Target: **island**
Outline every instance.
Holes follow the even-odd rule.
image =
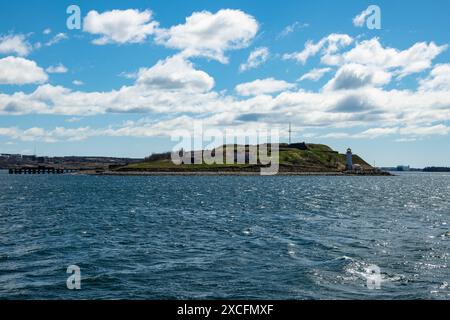
[[[179,154],[190,161],[174,163],[171,152],[154,154],[140,162],[131,163],[126,165],[110,165],[107,170],[86,170],[78,173],[84,174],[107,175],[259,175],[262,167],[268,164],[261,164],[259,157],[256,164],[250,164],[249,153],[251,146],[247,145],[224,145],[212,150],[191,151],[187,152],[180,150]],[[278,175],[366,175],[387,176],[392,174],[373,167],[349,149],[346,154],[341,154],[326,145],[303,143],[278,144],[279,156],[279,164]],[[208,164],[204,161],[195,163],[194,158],[198,156],[203,159],[204,154],[223,155],[224,164]],[[225,160],[227,151],[233,148],[234,158],[233,164]],[[252,146],[258,149],[264,146],[271,152],[271,144]],[[238,161],[238,159],[245,159],[245,161]]]

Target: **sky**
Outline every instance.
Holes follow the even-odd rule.
[[[263,127],[280,129],[282,142],[288,142],[288,125],[292,122],[293,140],[325,144],[342,153],[349,147],[367,161],[378,166],[410,165],[414,167],[435,166],[450,166],[450,34],[450,2],[446,0],[424,1],[335,1],[327,0],[231,1],[186,0],[146,1],[69,1],[31,0],[0,3],[0,153],[17,153],[53,156],[76,155],[97,155],[127,157],[143,157],[155,152],[169,151],[177,143],[170,138],[175,130],[191,130],[194,123],[201,121],[205,128],[224,130],[228,128],[256,129]],[[66,13],[70,4],[80,8],[80,28],[73,28],[73,11]]]

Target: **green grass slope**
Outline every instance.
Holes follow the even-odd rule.
[[[328,146],[321,144],[306,144],[306,148],[300,148],[285,144],[280,144],[279,149],[280,171],[283,172],[337,172],[344,171],[346,166],[346,155],[333,150]],[[177,165],[172,162],[170,158],[170,153],[153,155],[143,162],[139,163],[131,164],[127,166],[114,169],[118,171],[162,171],[172,172],[195,171],[260,171],[261,164],[256,165],[248,164],[216,164],[210,165],[205,163],[199,164],[187,164]],[[353,164],[359,164],[365,170],[374,170],[370,165],[357,155],[353,155]],[[225,154],[226,148],[231,146],[223,146],[215,149],[216,154]]]

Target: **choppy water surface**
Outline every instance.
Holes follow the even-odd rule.
[[[0,298],[39,299],[75,298],[118,299],[216,298],[243,299],[263,298],[268,299],[364,299],[450,299],[450,174],[405,174],[394,177],[188,177],[108,177],[41,175],[33,176],[11,176],[2,171],[0,175]],[[81,267],[81,290],[73,291],[66,289],[66,269],[71,263]],[[374,264],[381,268],[381,290],[372,290],[367,287],[367,268]]]

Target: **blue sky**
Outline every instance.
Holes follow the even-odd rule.
[[[22,1],[0,3],[0,153],[37,153],[41,155],[100,155],[142,157],[154,152],[170,150],[174,144],[169,135],[176,129],[187,129],[200,118],[208,128],[257,128],[265,125],[282,129],[286,140],[287,123],[292,122],[295,140],[327,144],[343,153],[349,146],[368,161],[381,166],[408,164],[413,166],[450,165],[450,70],[449,1],[248,1],[108,1]],[[373,3],[381,9],[381,29],[369,29],[365,23],[358,25],[354,20]],[[68,30],[66,7],[75,3],[81,9],[82,25],[80,30]]]

